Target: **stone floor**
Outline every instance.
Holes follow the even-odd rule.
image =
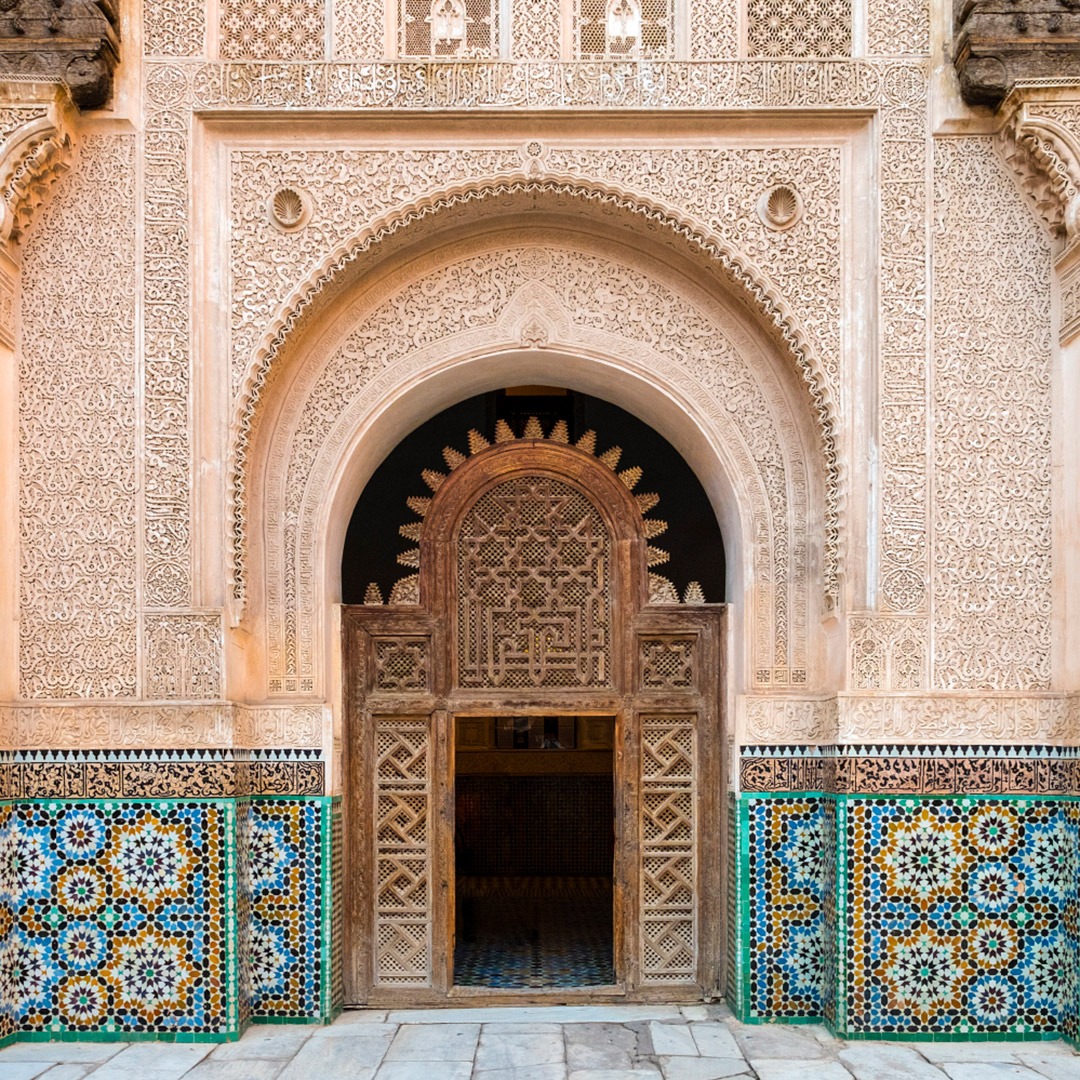
[[[83,1080],[288,1080],[560,1080],[718,1080],[724,1078],[782,1080],[1080,1080],[1080,1056],[1062,1042],[920,1043],[842,1042],[818,1027],[746,1026],[734,1021],[725,1006],[569,1006],[398,1011],[351,1010],[328,1028],[271,1025],[251,1027],[239,1042],[229,1044],[107,1043],[22,1043],[0,1050],[0,1080]]]

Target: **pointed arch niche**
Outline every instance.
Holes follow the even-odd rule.
[[[804,693],[827,689],[822,617],[836,580],[838,487],[834,430],[805,356],[792,353],[793,333],[764,289],[741,286],[714,258],[655,218],[621,214],[617,206],[526,192],[477,210],[476,200],[392,231],[376,259],[353,261],[338,285],[320,285],[307,307],[276,330],[273,364],[260,361],[232,435],[234,576],[234,642],[228,675],[231,690],[241,701],[323,700],[336,709],[335,745],[340,746],[341,684],[334,607],[340,600],[340,561],[350,515],[368,478],[405,434],[458,400],[510,385],[556,384],[604,399],[632,413],[668,440],[700,478],[725,538],[728,592],[728,694],[789,689]],[[339,790],[340,773],[335,763],[331,783]]]

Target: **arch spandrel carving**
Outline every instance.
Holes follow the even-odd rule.
[[[270,692],[311,692],[321,678],[319,612],[328,601],[315,565],[336,557],[323,549],[329,499],[361,442],[372,445],[371,425],[418,386],[439,401],[515,381],[544,381],[556,369],[565,384],[615,400],[643,415],[637,399],[671,410],[661,432],[701,446],[702,467],[722,472],[713,479],[714,505],[732,516],[724,526],[746,565],[745,657],[757,685],[801,687],[812,682],[816,662],[810,636],[822,595],[820,538],[808,530],[826,485],[814,424],[796,377],[773,344],[733,302],[726,303],[679,272],[616,243],[558,229],[519,229],[506,233],[492,232],[439,249],[380,277],[356,299],[341,305],[323,335],[273,390],[274,413],[257,444],[259,512],[255,556],[266,569],[265,611]],[[403,336],[400,327],[421,325],[421,334]]]
[[[445,219],[460,227],[471,214],[489,223],[492,216],[518,209],[515,199],[525,199],[535,212],[538,200],[545,207],[603,220],[632,222],[636,234],[662,241],[713,279],[775,339],[791,368],[799,373],[814,422],[816,451],[824,466],[824,505],[823,592],[834,599],[838,581],[840,521],[843,498],[841,464],[838,452],[839,410],[834,390],[812,341],[774,285],[745,255],[691,217],[659,202],[627,191],[581,180],[553,179],[520,174],[477,181],[430,195],[392,212],[334,250],[280,308],[241,379],[230,431],[229,471],[229,554],[232,603],[242,610],[247,598],[248,502],[252,444],[264,399],[285,354],[350,285],[372,269],[375,258],[406,238],[420,239],[437,232]]]

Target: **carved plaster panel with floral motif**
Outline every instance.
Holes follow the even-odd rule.
[[[1052,552],[1050,244],[986,137],[942,138],[935,143],[934,416],[934,463],[933,686],[945,690],[1039,691],[1051,686],[1051,618],[1054,608]]]
[[[924,690],[928,687],[929,649],[928,619],[920,616],[887,616],[867,614],[852,616],[849,623],[849,687],[854,690],[885,691],[903,691]]]
[[[19,569],[20,690],[23,698],[123,698],[137,695],[137,620],[136,279],[135,137],[129,135],[96,135],[83,138],[78,167],[60,184],[24,245],[21,304],[22,346],[19,367]]]

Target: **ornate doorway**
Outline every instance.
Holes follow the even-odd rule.
[[[460,923],[455,870],[455,773],[462,718],[555,718],[607,718],[612,727],[614,850],[612,873],[612,981],[606,986],[559,987],[557,994],[590,997],[698,997],[716,992],[721,956],[720,865],[722,606],[679,602],[672,586],[649,569],[665,556],[649,543],[667,527],[648,516],[658,497],[635,493],[642,470],[618,468],[618,449],[597,456],[591,431],[571,446],[561,421],[546,438],[539,422],[531,419],[520,439],[501,421],[493,443],[470,431],[469,455],[446,450],[447,473],[424,472],[432,495],[408,500],[419,519],[401,531],[418,545],[400,559],[415,572],[398,583],[386,605],[373,593],[365,605],[343,608],[346,703],[346,995],[353,1002],[438,1001],[451,997],[544,994],[543,988],[507,992],[454,983],[455,936]]]

